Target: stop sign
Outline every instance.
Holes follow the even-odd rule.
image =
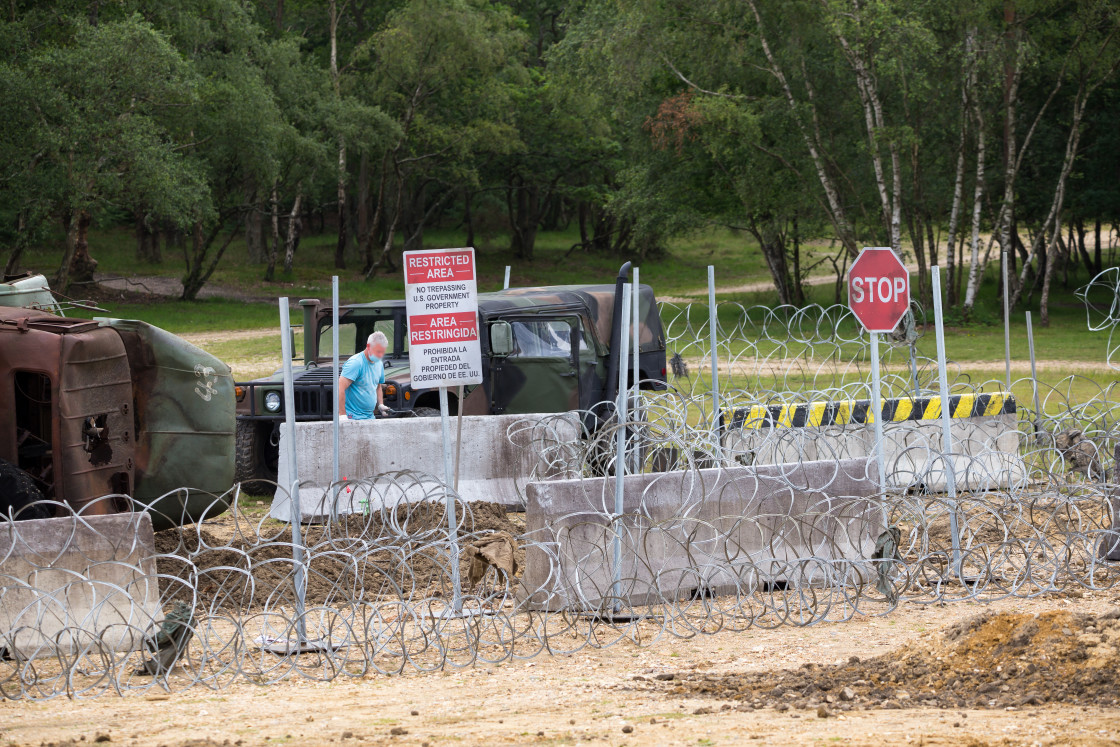
[[[865,247],[850,268],[848,275],[848,303],[851,310],[868,332],[892,332],[909,309],[910,299],[909,274],[897,255],[889,247]]]

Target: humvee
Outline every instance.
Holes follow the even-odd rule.
[[[621,269],[615,284],[521,288],[479,294],[479,320],[483,365],[483,384],[465,388],[461,403],[455,390],[448,392],[451,414],[480,415],[583,411],[586,433],[594,433],[611,412],[617,389],[619,358],[621,287],[629,279],[629,262]],[[386,382],[383,399],[395,416],[439,416],[438,389],[412,388],[408,356],[409,340],[404,299],[342,306],[339,313],[339,362],[364,349],[367,337],[376,330],[385,333],[389,343],[384,359]],[[284,419],[281,374],[237,385],[237,479],[257,490],[270,492],[264,483],[276,480],[280,424]],[[303,300],[304,362],[294,372],[296,421],[331,420],[335,398],[332,362],[332,309],[316,300]],[[643,389],[665,389],[666,376],[665,338],[653,289],[643,284],[639,291],[640,339],[637,377]],[[633,358],[628,359],[629,381],[634,381]]]
[[[34,309],[0,305],[0,514],[21,519],[50,518],[61,503],[87,516],[150,509],[154,530],[190,523],[225,510],[234,472],[234,389],[230,369],[216,358],[168,332],[135,320],[69,318]]]

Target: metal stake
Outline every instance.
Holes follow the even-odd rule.
[[[340,374],[339,361],[339,295],[338,276],[332,276],[332,368],[334,388],[330,391],[334,392],[333,417],[333,471],[331,511],[330,515],[332,522],[337,520],[340,471],[340,418],[341,414],[339,406],[338,387]],[[305,330],[304,334],[311,334],[310,330]]]
[[[708,265],[708,288],[711,368],[711,385],[713,409],[712,418],[712,440],[713,456],[717,464],[722,462],[722,446],[720,442],[719,426],[720,416],[720,404],[717,343],[718,317],[715,296],[715,271],[714,266]]]
[[[911,370],[915,398],[921,398],[921,391],[916,356],[916,327],[913,310],[907,312],[905,317],[906,323],[906,329],[909,351],[909,359]]]
[[[306,580],[304,562],[304,548],[302,543],[301,530],[300,486],[297,470],[297,452],[296,448],[294,387],[292,365],[292,344],[288,297],[281,297],[279,303],[283,367],[285,420],[289,438],[287,452],[291,515],[291,525],[293,548],[292,552],[295,576],[296,596],[296,624],[297,634],[301,645],[307,642],[305,612]]]
[[[630,337],[626,332],[629,326],[631,286],[625,284],[622,288],[622,311],[619,360],[623,363],[619,367],[619,377],[616,407],[617,424],[616,437],[614,516],[615,528],[613,543],[613,580],[612,595],[621,596],[621,517],[624,512],[624,480],[626,472],[626,439],[627,401],[629,394],[627,390],[628,370],[628,346]]]
[[[1008,279],[1008,254],[1005,249],[1002,253],[1003,310],[1004,315],[1005,359],[1006,380],[1007,390],[1010,393],[1012,384],[1011,371],[1010,330],[1010,313]]]
[[[942,438],[942,451],[947,489],[950,505],[950,522],[953,574],[960,576],[960,542],[957,518],[957,495],[955,479],[955,468],[952,457],[953,445],[951,426],[951,406],[946,367],[946,357],[940,276],[940,267],[935,265],[932,269],[932,283],[934,306],[939,387],[941,406]]]
[[[1036,364],[1035,348],[1034,344],[1032,318],[1031,312],[1027,311],[1025,315],[1031,372],[1031,379],[1033,394],[1035,411],[1034,426],[1036,435],[1041,431],[1042,416],[1040,402]]]
[[[640,293],[639,268],[635,267],[633,271],[633,281],[632,302],[631,325],[633,329],[632,350],[633,366],[633,401],[634,419],[639,418],[641,414],[639,410],[640,402],[640,326],[641,319],[640,312]],[[641,445],[636,441],[635,448],[632,453],[633,462],[631,472],[638,473],[642,471],[641,454]],[[637,425],[634,433],[637,435]]]

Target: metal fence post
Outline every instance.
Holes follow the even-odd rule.
[[[306,583],[306,573],[301,530],[302,513],[300,503],[300,486],[297,469],[297,451],[296,446],[294,389],[292,363],[292,343],[288,297],[281,297],[279,303],[283,368],[285,421],[289,438],[287,453],[291,514],[292,550],[296,591],[296,627],[300,647],[307,641],[305,611]]]
[[[1010,392],[1012,384],[1011,371],[1010,332],[1009,326],[1010,324],[1010,313],[1008,279],[1008,254],[1005,249],[1002,253],[1003,310],[1004,320],[1005,354],[1005,367],[1007,391]]]
[[[1031,373],[1031,379],[1035,411],[1035,415],[1033,423],[1036,435],[1041,431],[1042,418],[1036,364],[1035,345],[1034,347],[1032,317],[1031,312],[1027,311],[1025,315]]]
[[[338,517],[338,503],[340,472],[340,420],[339,393],[338,384],[340,375],[339,364],[339,295],[338,276],[332,276],[332,345],[333,401],[333,471],[331,511],[331,520],[335,521]],[[309,334],[309,330],[305,330],[304,335]]]
[[[722,463],[722,446],[720,442],[719,424],[720,420],[720,402],[718,360],[718,317],[715,296],[715,266],[708,265],[708,288],[711,368],[711,387],[713,411],[711,428],[713,456],[717,464]]]
[[[948,497],[950,502],[950,529],[951,535],[953,574],[960,575],[960,542],[957,518],[957,495],[955,477],[955,467],[952,460],[953,445],[951,428],[950,395],[947,378],[942,301],[939,266],[935,265],[932,269],[932,283],[934,306],[939,388],[941,407],[942,439],[942,452]]]
[[[621,328],[623,332],[620,337],[618,394],[616,404],[616,443],[615,472],[614,519],[613,556],[613,576],[612,593],[617,596],[621,596],[621,517],[624,512],[624,480],[626,472],[626,432],[628,389],[628,350],[630,337],[627,331],[629,325],[631,286],[623,284]]]

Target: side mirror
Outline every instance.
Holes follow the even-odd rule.
[[[510,355],[513,351],[513,335],[512,328],[509,322],[503,321],[495,321],[490,326],[490,348],[491,354],[497,357],[505,357]]]

